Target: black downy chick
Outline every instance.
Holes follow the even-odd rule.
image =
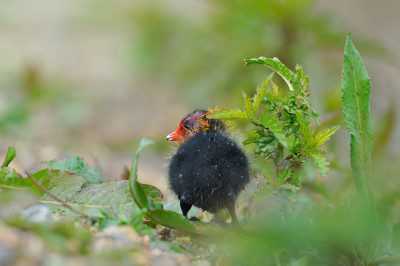
[[[249,181],[249,171],[248,160],[245,154],[233,140],[231,140],[225,130],[225,124],[221,121],[207,118],[208,110],[196,110],[182,119],[177,129],[167,136],[167,140],[180,142],[180,145],[170,161],[169,170],[169,181],[171,190],[178,196],[183,215],[186,217],[192,206],[198,207],[211,213],[215,213],[222,209],[227,208],[231,216],[232,223],[238,224],[235,209],[235,202],[237,197],[241,191]]]

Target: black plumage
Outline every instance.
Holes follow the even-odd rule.
[[[169,170],[169,176],[170,188],[179,198],[183,214],[187,217],[187,213],[193,205],[209,212],[214,213],[222,209],[227,208],[231,215],[233,222],[237,222],[235,211],[235,200],[241,191],[249,181],[249,171],[248,160],[245,154],[234,141],[230,139],[220,121],[219,122],[211,121],[214,124],[218,124],[219,128],[211,127],[206,130],[201,130],[193,134],[180,145],[170,161]]]

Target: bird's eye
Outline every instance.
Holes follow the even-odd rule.
[[[189,125],[188,124],[184,124],[186,125],[183,125],[183,128],[189,131],[190,129]]]

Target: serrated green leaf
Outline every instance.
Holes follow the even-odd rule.
[[[283,170],[279,171],[278,177],[279,179],[280,184],[284,184],[291,176],[291,169],[289,168],[284,168]]]
[[[309,144],[314,142],[314,137],[311,130],[309,121],[307,119],[301,111],[296,111],[296,116],[299,127],[298,134],[300,135],[300,139],[303,144],[305,148],[310,146],[311,145]]]
[[[128,180],[114,180],[112,181],[107,181],[100,184],[91,184],[80,191],[75,195],[71,198],[71,202],[82,205],[90,206],[103,207],[113,207],[117,208],[122,205],[132,204],[132,199],[129,192]]]
[[[74,174],[70,174],[57,170],[43,169],[31,175],[48,190],[53,191],[61,197],[66,198],[73,196],[80,188],[85,182],[83,178]],[[44,192],[42,191],[34,184],[27,178],[22,177],[17,174],[14,169],[10,168],[0,168],[0,186],[11,189],[30,189],[35,191],[39,193],[39,195],[44,195]],[[55,188],[59,186],[63,186],[58,190]],[[70,188],[66,187],[70,185]]]
[[[58,196],[59,191],[66,196],[64,199],[67,203],[73,206],[85,209],[85,213],[88,209],[93,215],[111,209],[114,211],[125,210],[129,210],[136,214],[141,211],[132,200],[129,190],[129,181],[125,180],[117,180],[107,181],[100,184],[91,184],[78,188],[77,183],[72,180],[67,181],[75,183],[66,191],[62,192],[63,184],[59,187],[49,190]],[[148,185],[142,185],[144,191],[147,197],[151,198],[153,200],[159,201],[163,196],[161,192],[155,187]],[[49,196],[45,195],[41,200],[42,203],[60,205],[60,203]]]
[[[252,104],[251,100],[243,90],[242,95],[244,101],[244,105],[247,116],[252,117],[250,118],[255,118],[256,114],[256,112]]]
[[[246,67],[247,65],[256,64],[260,64],[264,65],[268,67],[281,76],[287,84],[290,90],[293,90],[293,82],[295,78],[295,74],[287,67],[277,58],[276,57],[272,58],[260,57],[258,58],[254,58],[245,60]]]
[[[284,147],[286,147],[290,144],[289,143],[288,139],[284,131],[280,125],[279,126],[279,121],[277,117],[273,115],[266,115],[268,116],[264,116],[261,120],[262,125],[265,127],[274,134],[274,135]]]
[[[61,199],[67,203],[71,201],[71,197],[81,190],[82,186],[85,182],[85,181],[82,177],[74,175],[68,178],[69,179],[59,180],[56,186],[48,190],[53,194],[56,195]],[[49,200],[53,200],[52,196],[47,195],[42,196],[42,200],[48,201]]]
[[[313,162],[316,168],[318,169],[322,176],[326,176],[329,164],[329,163],[325,155],[325,152],[320,150],[315,150],[306,154]]]
[[[307,88],[308,88],[308,77],[304,74],[304,70],[303,69],[300,65],[296,65],[296,69],[295,77],[293,83],[295,84],[295,88],[299,88],[303,90]]]
[[[244,146],[245,145],[248,145],[253,143],[257,143],[259,139],[258,135],[257,137],[252,137],[248,138],[242,142]]]
[[[257,88],[256,94],[254,95],[252,103],[253,105],[254,110],[257,111],[262,100],[266,93],[267,89],[269,86],[273,78],[274,72],[267,77],[266,81],[263,82],[261,86]]]
[[[341,127],[337,126],[333,126],[335,127],[331,127],[319,133],[315,136],[314,145],[317,147],[319,147],[323,145],[326,141],[330,139],[330,137]]]
[[[50,169],[57,170],[66,171],[77,174],[77,175],[81,176],[89,182],[92,183],[100,183],[103,181],[101,177],[101,169],[98,167],[89,167],[84,161],[82,157],[73,157],[69,158],[63,159],[59,161],[50,161],[47,163]]]
[[[268,100],[272,103],[276,104],[280,103],[281,99],[281,94],[280,94],[278,86],[273,82],[270,83],[272,84],[270,88],[265,95]]]
[[[12,146],[10,146],[7,151],[5,159],[1,167],[3,168],[4,167],[8,167],[8,166],[11,162],[16,156],[15,148]]]
[[[247,120],[248,118],[247,114],[241,110],[239,109],[230,109],[232,110],[227,110],[216,112],[218,113],[211,114],[207,116],[208,118],[217,119],[242,119]]]
[[[367,195],[372,204],[373,198],[369,183],[370,178],[371,158],[371,150],[372,142],[371,138],[370,109],[370,104],[371,82],[360,55],[351,40],[350,35],[348,35],[346,41],[344,56],[344,62],[342,70],[342,103],[345,120],[351,138],[350,145],[350,151],[351,163],[355,182],[358,192],[363,195]]]
[[[299,190],[300,188],[297,186],[291,184],[285,183],[286,184],[282,184],[280,187],[284,189],[295,191]]]
[[[40,183],[48,190],[53,194],[57,196],[66,202],[69,202],[72,197],[79,191],[86,182],[84,178],[75,174],[71,174],[58,170],[54,170],[46,169],[35,173],[31,176],[35,179]],[[43,195],[42,200],[53,200],[53,198],[41,191],[40,193]]]

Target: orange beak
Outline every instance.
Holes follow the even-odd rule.
[[[169,141],[175,141],[179,143],[182,143],[183,141],[189,133],[187,130],[183,129],[182,125],[180,124],[176,130],[167,135],[166,139]]]

